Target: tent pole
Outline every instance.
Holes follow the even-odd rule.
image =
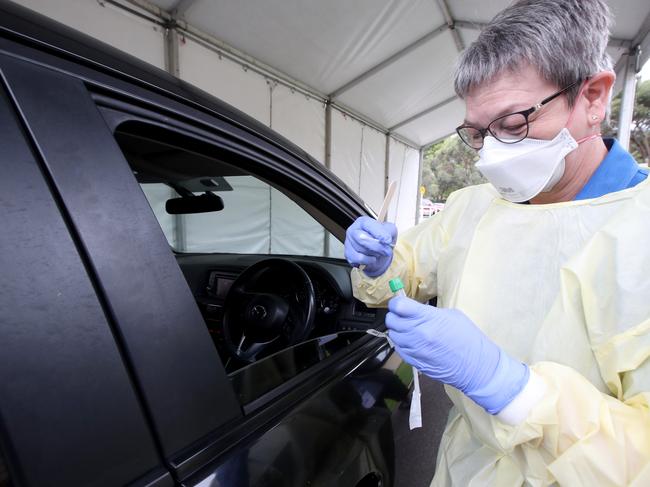
[[[639,45],[630,50],[626,56],[626,61],[623,80],[623,89],[619,119],[618,139],[621,145],[625,150],[629,150],[629,146],[634,107],[637,81],[636,79],[637,57],[640,52]]]
[[[331,163],[332,141],[332,108],[331,99],[326,100],[325,119],[325,164],[326,168],[331,169]]]
[[[333,99],[338,97],[367,79],[373,76],[378,72],[393,64],[404,57],[444,32],[449,28],[446,23],[421,37],[398,52],[385,59],[367,70],[355,78],[331,92],[329,96]]]
[[[424,152],[422,148],[419,151],[419,159],[418,182],[418,189],[416,193],[416,201],[415,220],[416,226],[420,222],[421,212],[420,210],[422,197],[420,190],[422,185],[423,165],[423,156]]]
[[[164,40],[164,44],[165,70],[176,77],[180,77],[179,48],[179,34],[176,25],[172,20],[165,25]]]
[[[465,49],[465,45],[458,29],[456,29],[456,22],[452,15],[448,5],[447,0],[438,0],[438,5],[454,39],[457,49],[459,53]]]
[[[177,0],[173,6],[169,9],[174,17],[179,18],[183,16],[196,0]]]
[[[390,132],[396,130],[424,116],[429,114],[442,107],[458,99],[458,96],[452,95],[444,100],[413,115],[397,123],[389,128]]]
[[[332,135],[332,108],[331,99],[328,98],[326,102],[325,115],[325,167],[331,170]],[[324,234],[323,247],[324,245],[323,254],[326,258],[330,256],[330,234],[325,227],[323,230]]]
[[[390,158],[390,141],[391,137],[390,132],[387,132],[386,135],[385,159],[385,167],[384,190],[384,195],[388,191],[388,187],[390,182],[389,180]]]

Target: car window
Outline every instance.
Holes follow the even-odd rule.
[[[302,208],[282,192],[252,175],[244,174],[214,178],[203,177],[196,185],[205,184],[204,191],[191,191],[196,197],[209,191],[219,196],[223,202],[223,211],[193,214],[171,215],[164,209],[168,199],[181,197],[168,183],[142,182],[141,186],[171,247],[178,253],[223,253],[314,256],[343,258],[342,252],[343,248],[339,241]]]
[[[128,123],[117,126],[115,137],[166,238],[187,281],[226,372],[231,373],[264,360],[266,365],[252,368],[231,380],[235,386],[240,383],[238,377],[249,377],[275,369],[272,375],[281,382],[314,365],[327,355],[317,340],[341,331],[340,324],[355,319],[337,279],[349,278],[341,242],[311,213],[328,220],[316,202],[306,201],[294,195],[294,191],[309,195],[307,191],[291,181],[292,173],[274,175],[274,171],[251,159],[238,159],[226,150],[165,129]],[[245,402],[266,392],[269,381],[260,379],[260,383],[239,397]],[[278,374],[277,360],[268,357],[283,351],[295,367]],[[327,348],[349,344],[364,334],[355,333],[333,341]],[[247,276],[246,284],[237,284],[237,297],[232,297],[231,288],[243,274]],[[334,266],[335,278],[322,265]],[[261,265],[267,262],[276,262],[269,267],[254,267],[256,262]],[[248,347],[252,356],[237,355]],[[299,265],[296,258],[315,259]],[[253,174],[252,167],[265,176]],[[336,225],[331,218],[327,224]]]
[[[283,174],[276,175],[276,181],[272,184],[244,169],[247,161],[242,157],[238,159],[224,150],[211,149],[203,144],[200,149],[184,146],[193,144],[177,134],[172,142],[164,129],[156,133],[156,128],[143,124],[127,122],[117,127],[115,135],[171,247],[178,253],[223,253],[331,257],[343,259],[343,244],[311,215],[309,211],[305,210],[310,204],[292,193],[292,185]],[[216,211],[205,211],[195,208],[190,211],[169,211],[168,204],[200,203],[201,199],[221,202],[223,207]]]
[[[240,403],[245,406],[311,367],[327,359],[351,344],[366,333],[359,331],[348,331],[315,338],[278,352],[261,360],[228,374]]]

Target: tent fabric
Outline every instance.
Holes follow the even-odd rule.
[[[450,69],[441,69],[441,66],[452,66],[458,54],[452,36],[447,30],[362,83],[343,93],[339,99],[345,105],[357,109],[363,107],[363,113],[383,126],[390,128],[426,108],[454,95]],[[436,52],[437,63],[431,62],[432,52]],[[405,73],[417,73],[417,76],[406,76]]]
[[[173,248],[179,248],[179,243],[176,238],[175,229],[174,216],[167,213],[165,209],[165,204],[168,199],[178,196],[175,191],[167,186],[160,184],[143,184],[141,187],[150,205],[152,210],[156,217],[167,240]]]
[[[179,65],[181,78],[232,105],[266,125],[270,124],[271,89],[266,79],[255,72],[243,68],[241,64],[236,63],[225,57],[221,57],[214,51],[190,39],[179,40]]]
[[[280,84],[272,86],[271,97],[271,128],[287,138],[304,150],[321,163],[325,164],[325,103]]]
[[[352,2],[344,0],[329,1],[263,0],[240,2],[225,0],[194,0],[182,15],[183,19],[200,30],[214,35],[228,44],[324,93],[330,93],[363,72],[444,22],[441,12],[432,0],[377,0]]]
[[[382,133],[368,126],[364,126],[362,136],[361,159],[361,168],[359,190],[359,194],[370,207],[376,212],[378,212],[383,201],[386,184],[385,165],[386,167],[386,136]]]
[[[181,216],[184,222],[186,237],[186,244],[184,248],[179,250],[189,252],[227,252],[238,253],[243,252],[264,254],[271,253],[271,190],[268,185],[254,178],[245,176],[226,178],[233,191],[223,191],[218,193],[224,203],[224,210],[218,212]]]
[[[222,0],[184,0],[185,8],[180,17],[190,24],[325,95],[333,95],[334,101],[352,109],[387,129],[443,101],[453,94],[451,83],[454,62],[461,48],[475,40],[481,26],[509,4],[511,0],[488,0],[481,2],[469,0],[449,0],[445,2],[385,0],[354,2],[340,0],[328,2],[272,0],[241,2]],[[645,0],[607,0],[616,19],[612,33],[615,39],[631,40],[648,27],[644,22],[650,12],[650,4]],[[450,133],[462,118],[462,112],[451,118],[438,117],[415,121],[407,127],[396,128],[395,133],[412,141],[419,147]],[[344,92],[336,93],[347,84],[426,36],[430,38]],[[611,49],[615,63],[630,47],[615,47],[621,43],[614,42]],[[445,19],[441,5],[447,5],[451,19]],[[151,0],[159,6],[169,5],[169,0]],[[462,46],[456,46],[453,32],[457,34]],[[454,22],[454,31],[446,28],[448,22]],[[648,59],[650,53],[643,53],[642,61]]]
[[[365,125],[337,110],[332,110],[332,138],[331,169],[355,192],[360,195],[373,210],[378,211],[384,198],[385,182],[385,153],[386,139],[385,135]]]
[[[162,69],[165,67],[164,41],[164,28],[132,14],[126,15],[124,9],[108,4],[101,5],[97,1],[79,0],[20,0],[16,2],[84,33],[94,37]],[[134,6],[135,11],[141,10]]]
[[[353,191],[359,194],[361,173],[361,161],[363,126],[360,122],[333,108],[331,118],[332,135],[331,158],[330,167],[334,173],[338,175],[347,186]]]
[[[160,183],[140,185],[170,245],[176,250],[182,252],[212,252],[323,256],[332,254],[326,254],[326,240],[327,231],[304,210],[283,193],[253,176],[226,177],[233,191],[222,191],[218,193],[224,203],[224,209],[218,212],[184,215],[169,215],[165,209],[166,199],[179,196],[168,187]],[[175,219],[181,221],[184,245],[176,232]],[[327,238],[336,240],[331,235]]]
[[[429,0],[384,0],[357,2],[338,0],[332,2],[271,0],[242,2],[223,0],[114,0],[134,11],[149,13],[160,11],[169,17],[181,6],[179,18],[194,28],[270,67],[309,88],[322,99],[330,95],[334,103],[360,114],[378,126],[395,133],[419,148],[450,133],[462,118],[462,112],[450,117],[441,116],[444,105],[429,118],[425,112],[453,96],[451,82],[454,62],[460,50],[475,39],[481,26],[509,4],[511,0],[487,0],[483,2],[464,0],[433,2]],[[159,67],[165,67],[163,27],[147,21],[113,3],[82,0],[16,0],[21,3],[124,50]],[[622,41],[648,39],[650,4],[645,0],[608,0],[615,19],[612,35],[615,40],[608,49],[617,63],[631,46]],[[224,99],[268,124],[259,111],[257,98],[263,96],[246,84],[240,91],[253,98],[250,102],[232,93],[233,86],[218,90]],[[189,39],[185,38],[179,47],[181,65],[185,56],[201,58]],[[211,84],[199,72],[186,66],[187,79],[195,81],[202,87]],[[364,79],[345,90],[340,90],[365,73]],[[641,54],[641,64],[650,57],[647,49]],[[425,115],[403,125],[404,121],[424,112]],[[445,18],[444,4],[450,16]]]
[[[397,188],[396,193],[393,197],[394,201],[389,208],[387,216],[387,220],[396,223],[401,230],[398,220],[398,212],[400,208],[398,208],[399,201],[403,196],[403,180],[406,170],[406,145],[396,142],[390,142],[389,148],[388,181],[396,181],[398,185]]]
[[[397,141],[391,141],[389,148],[389,180],[398,182],[397,194],[393,197],[393,202],[389,208],[388,216],[388,220],[396,223],[399,230],[402,231],[412,226],[416,223],[416,199],[412,197],[412,187],[418,187],[419,175],[419,159],[420,155],[418,151]]]
[[[297,255],[324,256],[325,231],[322,226],[287,196],[276,189],[271,189],[271,196],[270,217],[271,253],[275,255]],[[238,252],[242,253],[241,248]]]
[[[457,98],[453,98],[452,100],[439,107],[435,110],[423,116],[417,120],[401,128],[402,133],[407,134],[410,140],[429,140],[432,142],[440,140],[448,136],[448,128],[444,127],[439,124],[439,120],[453,120],[457,121],[454,126],[455,127],[461,124],[464,113],[464,102]]]

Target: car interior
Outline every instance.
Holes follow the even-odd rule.
[[[319,360],[365,336],[365,330],[381,326],[386,311],[369,308],[353,297],[348,265],[343,256],[343,243],[313,216],[315,205],[291,191],[281,177],[258,176],[226,161],[228,156],[216,150],[206,151],[149,131],[138,131],[126,125],[117,128],[115,136],[157,219],[200,310],[220,358],[228,374],[289,349],[300,355],[300,369]]]

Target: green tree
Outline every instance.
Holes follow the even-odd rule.
[[[630,138],[630,151],[637,161],[650,164],[650,79],[637,84],[636,96]],[[612,137],[618,135],[618,125],[621,103],[621,94],[619,93],[612,101],[610,121],[610,126],[605,132]]]
[[[432,198],[436,199],[439,192],[439,187],[438,180],[435,174],[432,169],[431,164],[427,163],[425,159],[422,170],[422,184],[425,188],[425,196],[428,198]]]
[[[478,153],[463,143],[458,136],[455,134],[427,148],[423,160],[423,174],[422,181],[425,188],[425,196],[433,200],[440,201],[446,200],[451,193],[464,187],[482,183],[486,181],[475,167],[475,163],[478,159]]]

